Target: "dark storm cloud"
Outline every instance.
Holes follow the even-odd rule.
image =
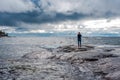
[[[0,13],[0,23],[1,25],[5,25],[9,26],[7,25],[15,26],[17,23],[22,21],[23,22],[37,22],[38,20],[37,21],[38,14],[34,12],[30,12],[26,13]]]
[[[0,25],[11,26],[16,26],[19,22],[32,23],[41,23],[54,22],[55,20],[55,22],[59,21],[57,22],[64,20],[69,20],[67,19],[74,20],[79,19],[85,17],[86,15],[75,13],[71,15],[66,15],[59,13],[54,16],[54,18],[52,15],[52,17],[49,15],[43,14],[45,13],[35,12],[30,12],[26,13],[0,13]]]
[[[99,17],[106,18],[120,16],[120,12],[119,9],[120,5],[120,0],[86,0],[1,0],[0,5],[0,25],[15,26],[20,22],[29,23],[36,23],[40,24],[43,23],[52,22],[68,20],[74,20],[88,18],[86,17],[93,18],[101,18]]]

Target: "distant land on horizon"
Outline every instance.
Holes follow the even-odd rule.
[[[0,37],[4,37],[8,36],[8,34],[2,31],[0,31]]]

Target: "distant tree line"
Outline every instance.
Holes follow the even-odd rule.
[[[0,37],[4,37],[9,35],[1,30],[0,31]]]

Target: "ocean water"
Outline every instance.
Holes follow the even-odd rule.
[[[50,37],[46,36],[47,37],[41,36],[33,36],[35,37],[31,36],[33,37],[29,36],[23,36],[25,37],[21,36],[22,37],[18,36],[20,37],[8,37],[0,38],[0,59],[4,59],[19,58],[23,56],[24,54],[41,51],[42,47],[44,49],[52,48],[56,48],[60,46],[67,45],[76,45],[77,47],[77,40],[76,36],[49,36]],[[107,46],[105,45],[112,46],[120,46],[120,37],[84,37],[83,35],[82,40],[82,45],[96,45],[100,46],[98,45]]]

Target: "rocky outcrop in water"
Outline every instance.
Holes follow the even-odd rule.
[[[77,48],[77,47],[73,45],[68,45],[70,46],[63,46],[56,48],[58,49],[53,49],[49,51],[49,49],[45,50],[46,49],[43,49],[39,52],[34,52],[26,54],[20,59],[14,60],[8,60],[4,61],[0,60],[0,80],[120,80],[120,48],[104,47],[87,46],[85,45],[81,47],[83,48]]]
[[[2,31],[0,31],[0,37],[4,37],[8,36],[8,34]]]

